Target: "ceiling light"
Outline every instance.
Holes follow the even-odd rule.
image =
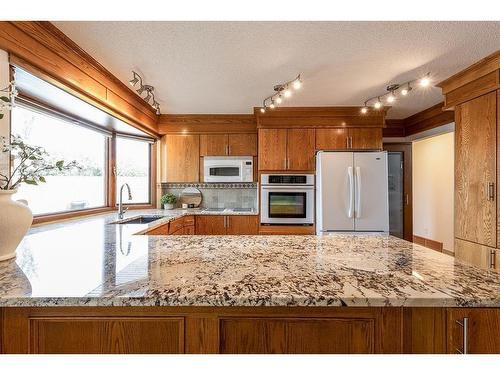
[[[274,109],[275,107],[274,101],[273,100],[269,106],[271,109]]]
[[[133,79],[128,82],[132,85],[130,86],[135,86],[136,83],[137,85],[138,80],[139,82],[138,78],[134,77]]]
[[[301,86],[301,82],[300,80],[296,80],[295,82],[294,80],[293,87],[295,89],[299,89]]]
[[[145,89],[144,86],[141,86],[140,88],[135,91],[140,95],[143,93]]]
[[[285,88],[284,95],[287,99],[288,98],[291,96],[291,91],[287,88],[286,90]]]
[[[277,104],[281,104],[282,102],[282,100],[281,95],[276,98],[276,102]]]
[[[378,99],[374,104],[374,108],[376,109],[380,109],[382,106],[382,102],[381,104],[380,99]]]
[[[273,89],[274,89],[275,93],[267,97],[263,100],[263,104],[260,110],[263,114],[267,108],[274,109],[283,102],[284,98],[288,98],[292,96],[291,88],[298,89],[302,86],[302,82],[300,74],[292,80],[282,83],[274,85]]]
[[[368,109],[366,106],[361,108],[361,112],[362,114],[366,114],[368,110]]]
[[[143,99],[147,102],[149,102],[150,98],[151,100],[151,96],[150,92],[148,92],[146,97]]]
[[[386,99],[388,103],[392,103],[394,102],[396,98],[392,92],[387,98],[388,99]]]
[[[401,90],[401,95],[406,96],[408,93],[409,92],[408,89],[405,88]]]
[[[161,114],[160,113],[160,106],[155,97],[154,92],[154,87],[150,85],[143,84],[143,81],[140,75],[134,71],[132,71],[134,77],[128,82],[134,87],[138,82],[140,87],[136,91],[141,97],[144,92],[148,92],[144,100],[149,104],[155,109],[157,115]],[[151,103],[148,102],[152,99]]]
[[[265,113],[265,107],[261,107],[263,108],[260,108],[260,112],[263,113]]]
[[[430,84],[430,80],[428,76],[424,76],[426,77],[421,78],[419,82],[420,86],[425,87],[426,87]]]

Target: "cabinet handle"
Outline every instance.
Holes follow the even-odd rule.
[[[228,146],[228,155],[232,154],[231,153],[231,149],[229,144]]]
[[[227,228],[231,227],[230,226],[230,217],[228,216],[226,216],[227,220]]]
[[[405,198],[405,202],[408,207],[409,204],[409,194],[406,194]]]
[[[496,253],[496,250],[490,250],[490,267],[491,269],[495,269],[496,267],[496,261],[495,257]]]
[[[349,137],[346,137],[346,148],[349,149]]]
[[[488,185],[488,201],[494,201],[495,190],[495,186],[493,182],[490,182]]]
[[[457,352],[461,354],[468,354],[468,324],[469,319],[468,317],[464,317],[462,321],[456,320],[455,323],[462,327],[463,337],[463,341],[462,343],[463,347],[461,352],[459,349],[456,349]]]

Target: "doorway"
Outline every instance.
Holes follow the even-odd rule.
[[[390,234],[408,241],[413,241],[412,204],[412,147],[411,143],[384,143],[383,147],[388,153],[388,172],[389,204],[389,224]]]

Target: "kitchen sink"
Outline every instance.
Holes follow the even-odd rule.
[[[163,218],[163,216],[141,216],[137,217],[134,217],[129,219],[125,219],[117,222],[112,223],[114,224],[143,224],[150,223],[152,222]]]

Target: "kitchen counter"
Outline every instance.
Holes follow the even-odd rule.
[[[16,259],[0,263],[0,306],[305,306],[418,306],[441,307],[447,306],[500,307],[500,273],[482,270],[461,262],[452,257],[391,236],[351,234],[319,236],[149,236],[136,234],[183,215],[216,213],[197,210],[137,210],[126,212],[126,218],[142,215],[161,215],[165,218],[149,224],[110,224],[117,220],[115,212],[34,227],[19,246]]]

